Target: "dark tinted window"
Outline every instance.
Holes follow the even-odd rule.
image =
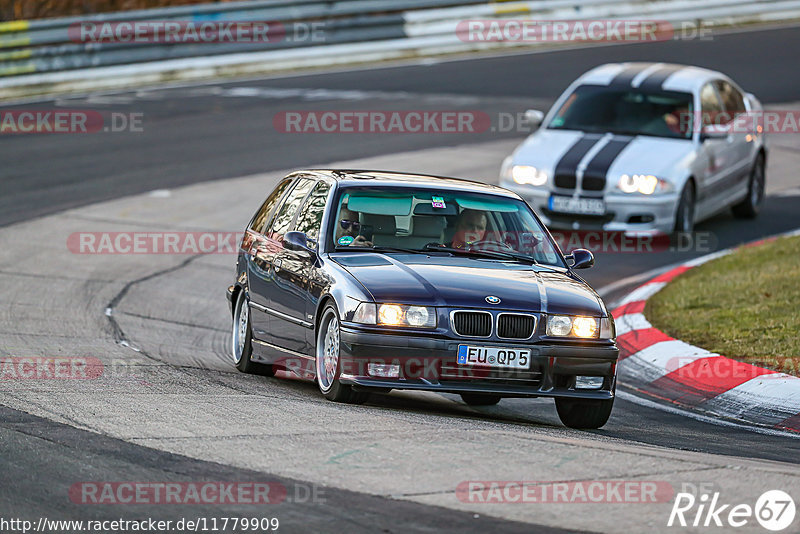
[[[720,113],[723,111],[722,105],[715,89],[713,85],[710,83],[703,86],[700,93],[702,120],[702,125],[705,126],[718,123]]]
[[[585,132],[602,133],[608,132],[629,135],[644,135],[664,137],[691,138],[691,124],[686,120],[693,115],[692,95],[688,93],[665,91],[646,91],[630,87],[622,88],[610,86],[581,85],[565,101],[548,127],[554,129],[581,130]]]
[[[309,196],[301,211],[296,224],[295,230],[303,232],[312,239],[317,240],[319,235],[321,223],[326,203],[328,193],[330,189],[330,185],[320,181]]]
[[[288,229],[304,198],[314,184],[314,181],[307,179],[301,179],[288,195],[285,200],[278,209],[275,216],[272,221],[269,236],[274,239],[278,239],[284,235]]]
[[[291,182],[291,180],[286,179],[277,186],[264,202],[252,221],[250,227],[253,230],[259,233],[264,233],[265,227],[270,215],[285,191]]]
[[[726,111],[730,114],[742,113],[746,111],[743,96],[736,88],[726,81],[721,80],[714,83],[722,100],[723,105]]]

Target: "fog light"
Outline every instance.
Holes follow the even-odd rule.
[[[375,377],[392,378],[399,378],[400,367],[399,365],[372,363],[368,363],[368,374]]]
[[[592,376],[576,376],[575,389],[598,389],[602,387],[604,381],[604,377]]]

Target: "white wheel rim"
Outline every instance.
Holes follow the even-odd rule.
[[[319,335],[319,339],[317,345],[317,377],[320,389],[326,393],[332,386],[335,379],[338,366],[340,341],[338,320],[333,312],[329,312],[323,320]]]
[[[232,349],[232,357],[235,364],[239,364],[243,354],[247,336],[247,332],[249,320],[249,308],[245,297],[241,296],[238,302],[236,316],[233,322]]]

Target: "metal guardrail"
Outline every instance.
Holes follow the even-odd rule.
[[[101,14],[91,16],[25,21],[0,22],[0,86],[25,74],[42,74],[99,67],[116,67],[147,63],[149,70],[183,69],[189,63],[225,64],[263,62],[285,64],[313,54],[315,61],[347,62],[347,55],[398,57],[403,53],[437,53],[503,46],[517,46],[521,43],[464,43],[457,34],[457,25],[465,20],[516,18],[545,20],[584,19],[647,19],[654,20],[729,23],[800,18],[800,0],[531,0],[527,1],[447,0],[256,0],[256,1],[207,4]],[[70,28],[83,22],[114,23],[135,21],[176,22],[198,24],[205,22],[277,22],[287,26],[314,25],[315,39],[289,34],[270,42],[169,43],[81,42],[70,39]]]
[[[350,0],[331,1],[309,0],[259,0],[261,1],[207,4],[101,14],[88,17],[70,17],[40,20],[0,22],[0,76],[6,76],[202,56],[401,38],[405,37],[403,13],[412,10],[485,3],[485,0]],[[276,42],[233,42],[206,44],[77,42],[70,36],[70,28],[81,23],[117,23],[124,21],[177,21],[196,24],[207,22],[248,22],[313,23],[316,38],[311,39],[288,35]]]

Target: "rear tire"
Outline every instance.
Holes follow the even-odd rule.
[[[595,400],[577,399],[562,397],[557,397],[555,400],[557,412],[562,423],[569,428],[582,429],[597,429],[605,425],[609,418],[612,411],[614,399]]]
[[[763,155],[759,154],[753,167],[750,176],[747,196],[742,201],[737,204],[732,206],[733,215],[738,218],[755,218],[759,213],[764,198],[765,182],[765,163]]]
[[[238,295],[234,310],[233,319],[231,349],[231,353],[234,364],[238,370],[244,373],[270,376],[274,376],[274,369],[272,365],[258,363],[251,360],[252,352],[252,337],[249,302],[244,290],[241,290]]]
[[[462,399],[467,405],[474,406],[486,406],[498,404],[501,399],[502,398],[498,395],[467,393],[460,394]]]
[[[689,233],[693,231],[694,227],[695,205],[695,193],[693,185],[690,179],[685,185],[682,191],[676,212],[674,230],[675,233]]]
[[[369,398],[369,393],[354,391],[350,385],[343,384],[338,380],[341,372],[339,315],[334,305],[328,304],[322,313],[316,337],[316,351],[315,364],[317,383],[322,394],[330,401],[354,404],[362,404]]]

